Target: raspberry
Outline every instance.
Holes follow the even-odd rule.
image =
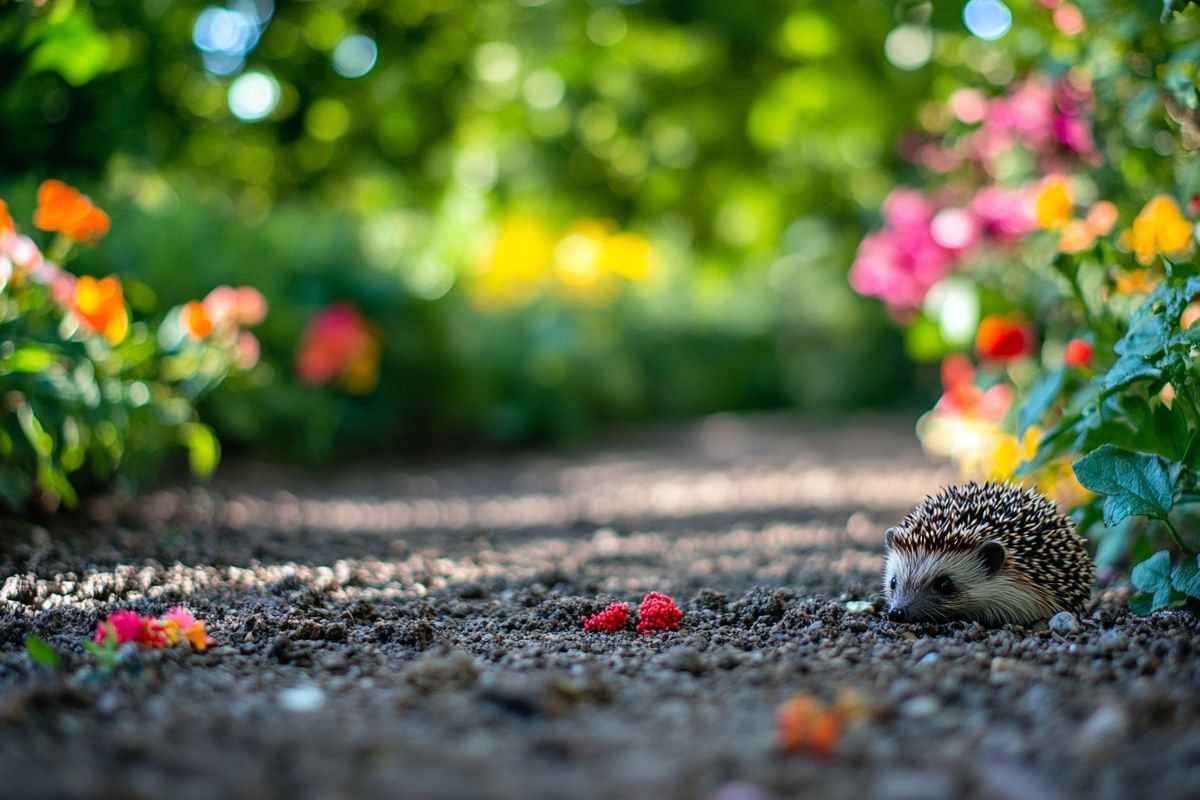
[[[674,631],[679,629],[679,624],[683,613],[676,605],[672,599],[665,595],[657,592],[650,592],[645,596],[639,609],[636,630],[640,633],[646,634],[658,631]]]
[[[613,602],[602,611],[590,617],[583,618],[584,627],[585,631],[599,631],[611,633],[616,632],[626,627],[630,608],[628,603]]]

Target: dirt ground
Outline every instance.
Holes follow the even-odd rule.
[[[952,475],[922,459],[906,419],[865,418],[839,423],[717,417],[694,425],[626,436],[569,452],[420,465],[364,464],[315,478],[247,464],[230,465],[210,487],[159,490],[119,513],[102,503],[81,520],[38,526],[6,520],[0,560],[0,798],[622,798],[873,798],[888,799],[1200,798],[1200,621],[1184,612],[1131,617],[1119,590],[1102,594],[1075,632],[1011,627],[890,625],[879,614],[882,530]],[[181,601],[207,622],[218,645],[204,653],[135,650],[117,676],[86,680],[81,642],[105,614],[123,607],[156,614]],[[833,756],[780,752],[775,721],[776,707],[799,692],[830,700],[847,687],[858,693],[868,713],[844,732]],[[669,593],[685,611],[681,631],[654,635],[585,633],[580,620],[615,599],[637,604],[648,590]],[[67,655],[64,675],[31,665],[22,640],[34,631]]]

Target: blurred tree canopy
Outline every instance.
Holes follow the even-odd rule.
[[[425,437],[513,441],[568,434],[594,422],[789,404],[837,408],[897,400],[910,391],[901,344],[881,312],[849,291],[844,277],[855,245],[902,168],[891,143],[919,120],[925,98],[953,88],[936,82],[966,63],[1001,85],[1015,70],[1009,55],[985,55],[962,25],[962,2],[723,2],[719,0],[478,0],[348,0],[344,2],[52,0],[20,3],[0,20],[0,65],[12,79],[0,91],[0,188],[15,208],[28,208],[37,180],[54,175],[77,181],[114,212],[113,235],[79,261],[81,270],[137,275],[163,306],[199,296],[219,283],[254,283],[272,300],[272,315],[261,331],[264,356],[275,372],[246,397],[214,396],[218,428],[237,441],[284,438],[305,427],[321,452],[337,437],[376,445]],[[587,303],[542,295],[497,311],[474,303],[469,284],[485,253],[519,220],[533,220],[524,248],[544,247],[556,259],[602,222],[653,248],[655,274],[612,300],[595,290]],[[358,303],[384,332],[382,379],[372,396],[349,398],[297,386],[289,374],[302,327],[315,308],[344,298]]]

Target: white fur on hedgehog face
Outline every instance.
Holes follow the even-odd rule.
[[[945,621],[972,615],[974,610],[988,603],[997,587],[989,586],[997,580],[994,573],[976,551],[967,551],[933,554],[918,550],[914,552],[889,549],[885,563],[884,590],[889,610],[903,612],[905,621]]]

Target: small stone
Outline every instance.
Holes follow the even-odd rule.
[[[1129,731],[1129,718],[1121,707],[1108,705],[1100,708],[1091,715],[1080,728],[1075,744],[1080,754],[1089,759],[1098,760],[1114,753],[1126,739]]]
[[[1006,683],[1014,680],[1016,676],[1017,664],[1016,660],[1005,658],[997,657],[992,659],[990,667],[990,677],[992,682],[997,683]]]
[[[1111,630],[1104,633],[1099,639],[1098,644],[1102,652],[1109,653],[1117,652],[1127,649],[1128,645],[1128,637],[1122,632],[1118,630]]]
[[[874,612],[874,605],[870,601],[860,600],[847,601],[844,606],[846,614],[865,614]]]
[[[937,652],[929,652],[917,662],[917,667],[928,667],[938,662],[939,656]]]
[[[722,785],[710,796],[710,800],[768,800],[769,796],[763,789],[751,783],[741,781],[737,781]]]
[[[1049,621],[1049,627],[1052,632],[1061,635],[1065,635],[1076,634],[1081,630],[1081,626],[1076,616],[1072,613],[1068,611],[1063,611],[1054,615]]]
[[[937,698],[930,695],[920,695],[904,702],[899,709],[901,715],[914,718],[928,718],[937,714],[941,707]]]
[[[297,713],[311,713],[321,708],[325,702],[325,693],[319,687],[311,685],[302,685],[281,691],[278,696],[278,701],[281,707],[290,712]]]

